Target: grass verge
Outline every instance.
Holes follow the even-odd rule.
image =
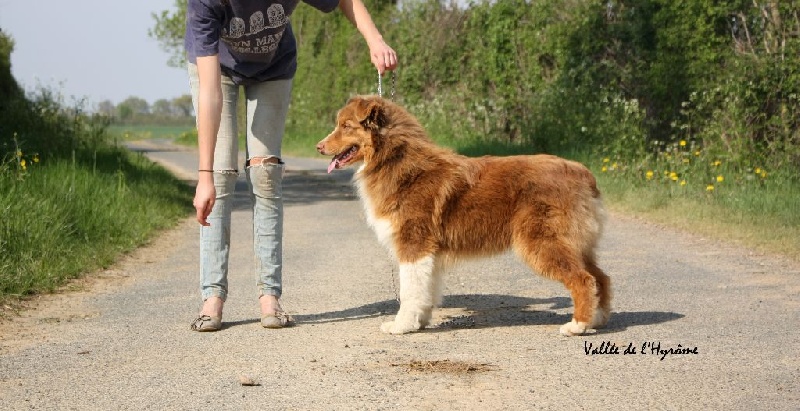
[[[704,196],[680,194],[662,187],[656,188],[638,186],[606,174],[599,170],[595,170],[599,185],[604,194],[608,208],[629,215],[634,215],[667,226],[742,245],[764,253],[780,254],[800,262],[800,186],[789,181],[775,182],[756,191],[748,187],[734,186],[716,190]]]
[[[52,292],[68,280],[100,268],[106,268],[123,254],[147,243],[157,231],[170,227],[190,212],[192,189],[141,155],[133,154],[122,148],[109,146],[90,153],[74,155],[72,159],[46,159],[27,161],[21,156],[0,165],[0,250],[0,302],[8,304],[32,294]]]
[[[110,137],[119,141],[129,141],[149,139],[178,140],[176,139],[186,138],[187,133],[196,136],[195,132],[195,125],[180,126],[180,125],[169,126],[151,125],[123,125],[115,124],[108,127],[107,132]]]

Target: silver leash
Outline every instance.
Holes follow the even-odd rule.
[[[391,77],[391,81],[390,100],[394,100],[395,95],[396,77],[395,71],[392,71]],[[378,89],[377,89],[379,97],[383,97],[382,76],[378,71]]]
[[[391,280],[392,288],[394,292],[395,296],[395,300],[400,304],[399,292],[398,294],[395,278],[395,271],[393,266],[391,272]],[[391,84],[390,98],[394,101],[396,81],[396,76],[395,71],[392,71]],[[378,74],[378,86],[377,90],[379,97],[383,97],[382,77],[379,71]]]
[[[397,286],[395,280],[395,273],[394,268],[393,266],[391,270],[392,278],[392,288],[394,292],[395,296],[395,300],[399,303],[401,302],[397,288]]]

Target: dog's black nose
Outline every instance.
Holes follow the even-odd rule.
[[[324,142],[322,141],[320,141],[316,146],[317,151],[321,154],[324,154]]]

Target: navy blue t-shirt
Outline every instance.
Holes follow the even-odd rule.
[[[236,84],[249,84],[257,82],[292,78],[296,70],[297,60],[296,42],[292,30],[289,17],[298,4],[300,0],[189,0],[187,5],[186,28],[184,44],[188,60],[193,63],[200,57],[218,54],[222,72],[233,79]],[[302,0],[306,3],[324,12],[332,12],[338,5],[339,0]]]

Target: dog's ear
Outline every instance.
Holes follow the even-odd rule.
[[[375,99],[361,99],[358,103],[359,123],[366,129],[377,131],[386,124],[386,119],[385,112],[382,101]]]

